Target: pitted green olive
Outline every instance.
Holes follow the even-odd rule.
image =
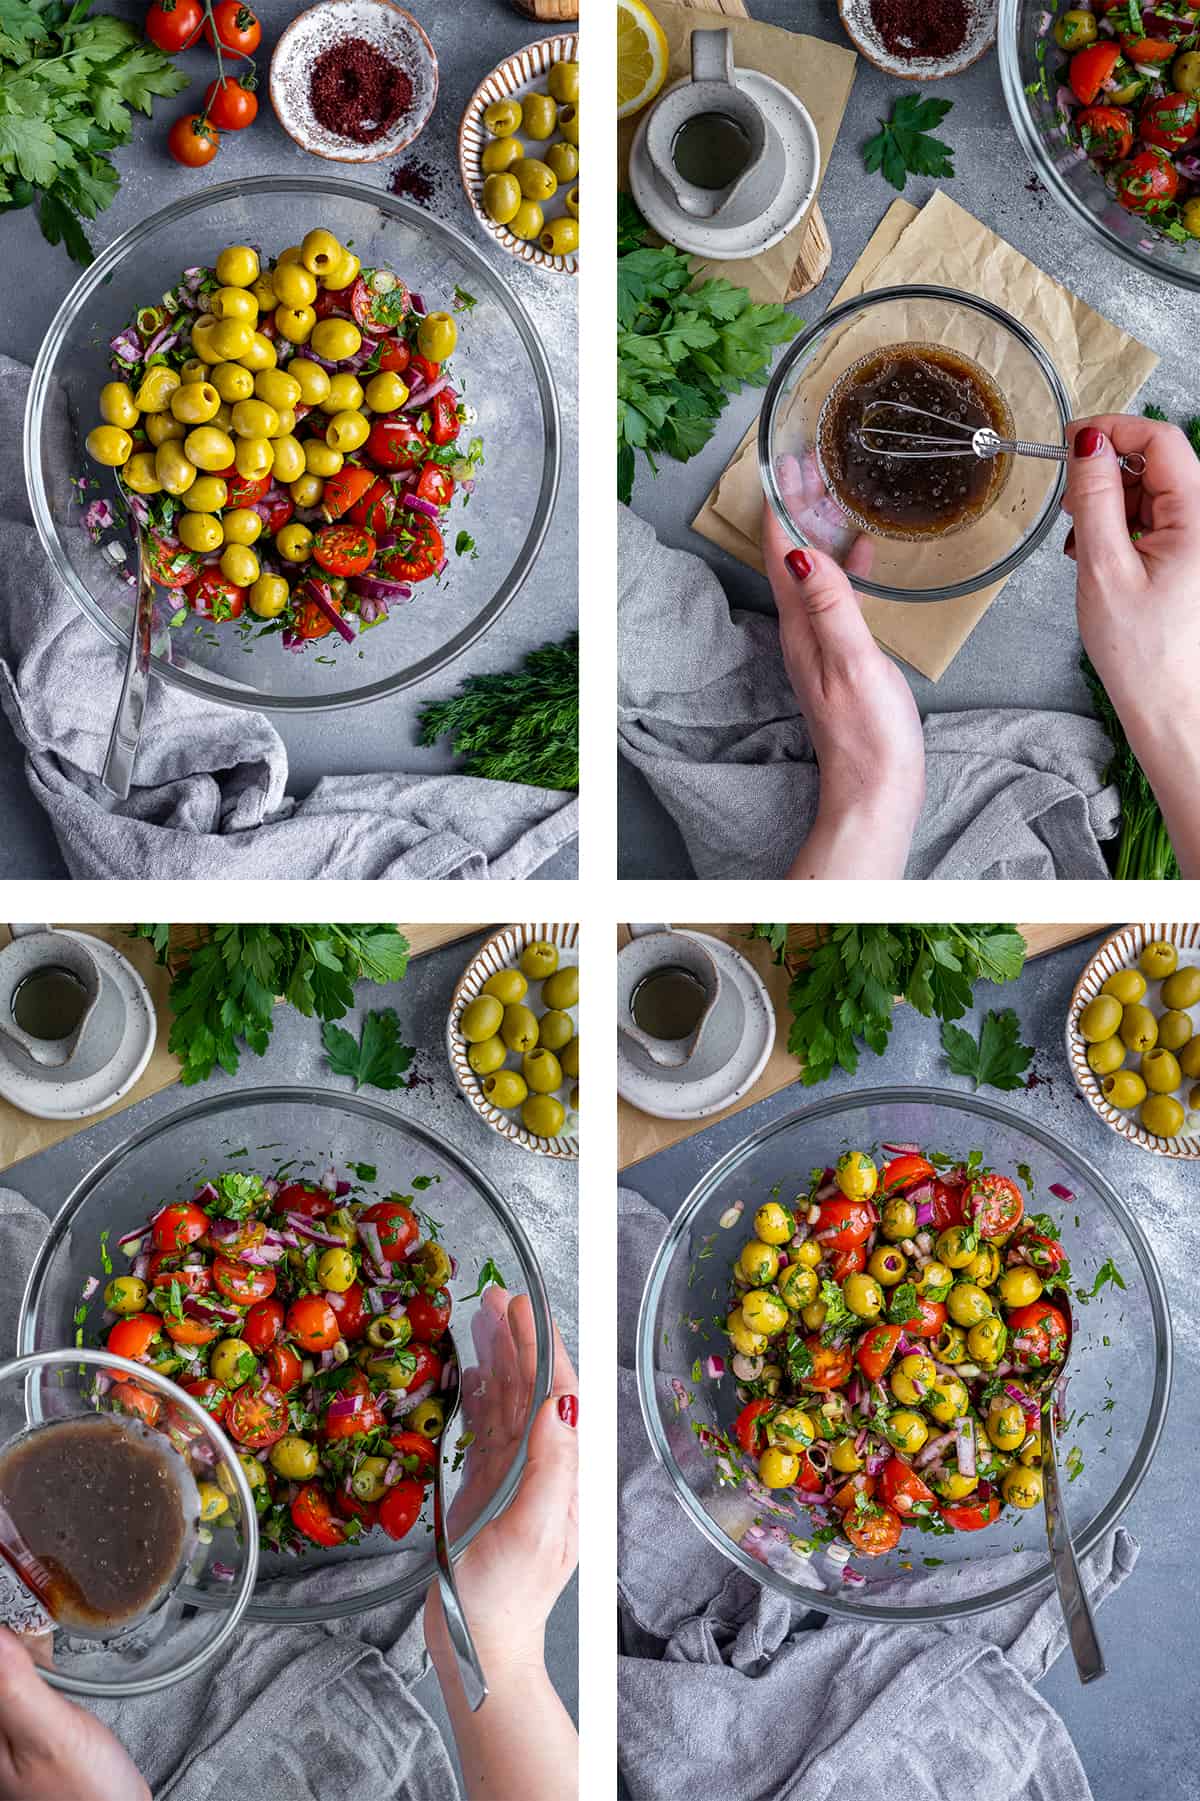
[[[380,1456],[369,1456],[363,1458],[351,1475],[350,1484],[354,1497],[361,1502],[370,1503],[381,1499],[387,1494],[387,1486],[384,1479],[389,1463],[387,1458]]]
[[[1144,1005],[1136,1004],[1124,1009],[1119,1029],[1120,1039],[1129,1050],[1145,1053],[1153,1048],[1157,1041],[1157,1021],[1150,1009]]]
[[[577,147],[579,142],[579,107],[577,102],[571,102],[560,106],[558,118],[558,127],[563,138]]]
[[[132,1315],[140,1312],[145,1308],[148,1294],[147,1283],[139,1278],[127,1275],[114,1277],[104,1288],[104,1303],[107,1308],[120,1315]]]
[[[576,182],[568,191],[565,198],[565,203],[568,214],[578,221],[580,214],[580,203],[579,186]]]
[[[378,1349],[403,1348],[411,1338],[411,1323],[406,1314],[399,1317],[381,1315],[371,1320],[366,1329],[366,1337],[369,1344]]]
[[[311,1442],[298,1434],[287,1433],[272,1446],[269,1457],[272,1468],[285,1479],[303,1481],[316,1474],[319,1461],[317,1450]]]
[[[576,180],[579,170],[579,153],[575,146],[564,142],[556,142],[546,151],[543,159],[552,170],[561,186]]]
[[[1130,1070],[1120,1070],[1105,1076],[1101,1084],[1102,1091],[1106,1100],[1117,1108],[1130,1111],[1142,1104],[1147,1094],[1146,1084],[1137,1072]]]
[[[555,134],[558,109],[551,95],[539,93],[528,94],[522,104],[522,125],[525,135],[537,141],[545,141]]]
[[[505,1010],[502,1004],[495,996],[481,995],[467,1005],[461,1016],[460,1029],[463,1037],[470,1043],[481,1043],[495,1036],[500,1030]]]
[[[916,1208],[912,1203],[900,1196],[895,1196],[888,1200],[882,1209],[880,1229],[883,1236],[891,1242],[898,1242],[912,1236],[916,1230]]]
[[[1177,56],[1172,66],[1172,83],[1174,91],[1191,95],[1200,91],[1200,52],[1191,49]]]
[[[494,995],[505,1006],[521,1002],[527,993],[528,983],[524,975],[518,969],[506,968],[495,973],[484,983],[482,993]]]
[[[967,1282],[955,1282],[945,1303],[950,1317],[957,1324],[964,1327],[971,1327],[992,1314],[992,1304],[986,1292],[975,1284]]]
[[[562,1051],[560,1059],[565,1076],[573,1080],[578,1080],[579,1074],[579,1039],[576,1035]],[[1194,1072],[1187,1072],[1200,1075],[1200,1067]]]
[[[1146,978],[1140,971],[1132,969],[1124,969],[1115,972],[1102,983],[1101,992],[1115,997],[1122,1006],[1136,1004],[1144,998],[1147,988]]]
[[[1179,1059],[1181,1070],[1184,1076],[1190,1079],[1200,1078],[1200,1034],[1196,1034],[1183,1048],[1179,1054]]]
[[[1120,1068],[1125,1058],[1125,1048],[1120,1039],[1115,1036],[1088,1046],[1086,1056],[1089,1067],[1097,1075],[1103,1077]]]
[[[1167,940],[1152,941],[1145,946],[1139,957],[1139,968],[1148,980],[1164,980],[1174,972],[1178,964],[1178,953],[1176,947]]]
[[[565,1117],[565,1111],[560,1102],[551,1095],[538,1094],[529,1096],[522,1108],[522,1120],[526,1129],[534,1135],[550,1138],[556,1137],[561,1132]]]
[[[509,172],[514,163],[524,157],[524,147],[520,140],[512,136],[496,139],[486,145],[481,155],[481,167],[485,176]]]
[[[559,965],[559,954],[556,946],[548,941],[533,941],[522,952],[520,962],[522,971],[530,981],[542,981],[555,973]]]
[[[566,1047],[574,1036],[574,1024],[569,1014],[561,1009],[552,1009],[543,1014],[539,1022],[539,1044],[552,1052],[559,1052]]]
[[[523,1004],[518,1003],[502,1008],[499,1025],[500,1035],[510,1051],[523,1053],[533,1050],[538,1042],[538,1022],[531,1009]]]
[[[1188,1043],[1192,1035],[1192,1024],[1189,1014],[1181,1010],[1173,1009],[1161,1015],[1158,1020],[1158,1047],[1171,1052],[1178,1052]]]
[[[483,1094],[492,1105],[505,1110],[513,1110],[522,1104],[528,1094],[528,1086],[523,1076],[516,1071],[502,1068],[485,1076],[483,1083]]]
[[[565,1010],[579,1003],[579,971],[577,966],[565,966],[554,973],[543,983],[542,998],[548,1009]]]
[[[554,1094],[562,1085],[563,1075],[559,1061],[552,1051],[540,1045],[536,1048],[524,1054],[522,1061],[522,1073],[529,1088],[533,1093]]]
[[[515,177],[519,184],[521,192],[525,199],[534,201],[541,205],[553,197],[557,190],[558,183],[553,171],[548,164],[537,158],[526,157],[516,166]]]
[[[819,1281],[814,1271],[799,1264],[789,1264],[780,1277],[778,1283],[779,1291],[787,1306],[797,1312],[814,1301],[819,1291]]]
[[[485,1077],[502,1068],[506,1060],[507,1052],[505,1045],[497,1034],[481,1041],[469,1044],[467,1054],[468,1063],[473,1072],[481,1077]]]
[[[1113,995],[1097,995],[1082,1011],[1079,1020],[1079,1029],[1082,1036],[1089,1043],[1100,1042],[1113,1036],[1122,1025],[1122,1005]]]
[[[539,244],[549,255],[564,256],[574,253],[579,247],[579,228],[576,220],[568,216],[561,216],[550,221],[539,236]]]
[[[1180,1087],[1183,1078],[1179,1062],[1171,1051],[1158,1047],[1147,1052],[1141,1057],[1140,1072],[1148,1090],[1153,1094],[1170,1094]]]
[[[510,98],[489,104],[484,110],[483,121],[486,128],[494,137],[501,138],[511,137],[521,128],[523,117],[523,108],[521,102]]]
[[[577,103],[580,89],[580,66],[576,60],[565,60],[553,64],[548,72],[547,85],[551,96],[560,103]]]
[[[1008,1504],[1023,1510],[1031,1509],[1041,1502],[1044,1488],[1043,1479],[1039,1470],[1018,1465],[1007,1470],[1002,1478],[1001,1489],[1005,1500]]]
[[[1173,1137],[1181,1131],[1185,1116],[1183,1107],[1173,1096],[1162,1094],[1153,1094],[1143,1103],[1139,1116],[1141,1123],[1149,1133],[1162,1137]]]
[[[1173,1010],[1190,1008],[1200,1002],[1200,967],[1186,966],[1178,969],[1162,983],[1161,997],[1166,1007]]]

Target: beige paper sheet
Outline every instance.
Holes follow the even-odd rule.
[[[689,75],[691,31],[726,26],[732,31],[736,64],[771,76],[799,98],[812,118],[820,141],[822,179],[840,126],[854,77],[856,57],[852,50],[807,36],[736,17],[709,20],[688,8],[656,1],[653,10],[666,35],[670,51],[668,84]],[[754,260],[702,263],[703,270],[747,289],[756,301],[783,301],[787,296],[806,230],[807,211],[784,239]],[[620,184],[626,188],[629,152],[643,113],[618,125],[618,165]]]
[[[920,283],[956,288],[988,298],[1022,321],[1037,336],[1052,357],[1073,400],[1076,417],[1124,410],[1157,365],[1158,355],[1096,313],[940,191],[919,211],[901,198],[891,206],[831,305],[876,288]],[[863,613],[878,641],[931,680],[938,680],[1004,584],[997,584],[972,595],[927,606],[863,597]],[[695,530],[759,571],[764,569],[759,543],[763,499],[757,467],[756,421],[692,524]],[[857,354],[875,346],[856,340]]]

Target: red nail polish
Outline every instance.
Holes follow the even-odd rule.
[[[576,1428],[578,1419],[578,1398],[573,1395],[561,1396],[558,1402],[558,1415],[565,1425],[571,1428]]]
[[[797,580],[803,581],[808,579],[813,572],[814,566],[812,558],[802,549],[796,548],[787,554],[785,560],[787,565]]]
[[[1088,427],[1076,434],[1073,447],[1076,457],[1089,458],[1098,454],[1106,444],[1104,434],[1096,428]]]

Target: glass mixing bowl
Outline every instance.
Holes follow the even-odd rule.
[[[940,1620],[990,1609],[1051,1584],[1042,1509],[1018,1517],[1008,1508],[988,1530],[934,1536],[908,1530],[895,1551],[879,1558],[851,1557],[862,1584],[849,1586],[839,1563],[818,1548],[808,1557],[793,1549],[789,1535],[807,1538],[813,1525],[806,1509],[720,1482],[716,1443],[706,1447],[698,1434],[705,1426],[727,1433],[740,1408],[730,1374],[717,1381],[694,1379],[709,1355],[729,1349],[712,1318],[726,1314],[732,1261],[750,1233],[754,1210],[777,1191],[786,1199],[807,1185],[811,1168],[833,1165],[842,1150],[912,1142],[954,1155],[979,1150],[986,1165],[1014,1174],[1027,1165],[1038,1204],[1058,1221],[1077,1284],[1088,1290],[1105,1261],[1112,1259],[1125,1284],[1108,1283],[1087,1305],[1075,1305],[1068,1420],[1059,1440],[1062,1460],[1078,1446],[1083,1468],[1063,1486],[1076,1549],[1084,1555],[1114,1526],[1145,1476],[1164,1425],[1173,1356],[1166,1294],[1151,1248],[1138,1223],[1102,1175],[1074,1152],[1014,1113],[979,1099],[924,1089],[886,1088],[828,1100],[763,1127],[729,1152],[697,1185],[670,1226],[648,1278],[638,1323],[638,1378],[642,1411],[651,1442],[691,1520],[734,1566],[792,1600],[837,1615],[891,1622]],[[1051,1183],[1071,1192],[1065,1203],[1047,1194]],[[749,1533],[758,1557],[742,1546]]]
[[[255,1511],[247,1480],[228,1438],[210,1415],[194,1399],[158,1373],[96,1349],[70,1347],[21,1357],[0,1367],[0,1444],[5,1445],[30,1429],[113,1411],[115,1381],[131,1380],[161,1403],[155,1430],[166,1430],[178,1456],[184,1516],[189,1525],[180,1575],[147,1615],[110,1638],[86,1636],[56,1625],[38,1657],[40,1671],[52,1685],[80,1696],[119,1696],[150,1693],[194,1674],[216,1654],[236,1629],[252,1598],[258,1566],[259,1544]],[[197,1482],[217,1483],[227,1493],[228,1509],[212,1526],[199,1527]],[[0,1565],[0,1619],[11,1618],[10,1605],[24,1606],[26,1591],[5,1565]],[[59,1337],[59,1347],[74,1336],[69,1321]]]
[[[887,600],[933,603],[972,593],[1002,581],[1025,560],[1055,526],[1066,478],[1061,463],[1013,457],[1004,486],[987,511],[960,530],[914,542],[864,533],[860,539],[849,517],[823,487],[816,456],[820,413],[838,378],[864,355],[894,345],[918,342],[956,351],[982,369],[1003,396],[1019,439],[1063,445],[1071,400],[1045,348],[1019,321],[988,301],[953,289],[915,285],[874,290],[832,309],[791,345],[775,371],[763,404],[757,437],[760,478],[774,512],[797,545],[813,545],[844,563],[852,545],[870,546],[870,567],[852,577],[858,590]],[[779,485],[778,464],[787,454],[798,458],[804,473],[804,500],[789,505]]]
[[[451,1326],[462,1368],[464,1407],[451,1432],[476,1432],[456,1471],[453,1444],[446,1445],[445,1480],[454,1550],[461,1550],[508,1504],[520,1481],[530,1420],[551,1389],[552,1327],[541,1272],[521,1225],[490,1181],[461,1153],[381,1105],[355,1097],[331,1097],[314,1088],[254,1088],[195,1102],[131,1137],[101,1160],[65,1201],[30,1273],[18,1325],[18,1348],[24,1354],[72,1342],[82,1287],[99,1269],[101,1231],[108,1229],[113,1246],[167,1200],[190,1199],[200,1182],[230,1166],[267,1174],[291,1159],[293,1176],[361,1163],[375,1166],[376,1178],[360,1186],[369,1195],[411,1191],[414,1176],[432,1178],[418,1198],[440,1225],[441,1239],[458,1264],[449,1286],[455,1302]],[[303,1559],[261,1548],[258,1581],[246,1617],[285,1625],[346,1617],[376,1606],[420,1598],[435,1572],[432,1532],[419,1525],[398,1545],[376,1530],[355,1546],[326,1550],[310,1545]],[[469,1298],[488,1257],[500,1267],[510,1298],[525,1294],[531,1304],[536,1340],[532,1368],[513,1356],[499,1309],[504,1289]],[[186,1588],[187,1600],[197,1607],[225,1608],[225,1596]],[[101,1336],[98,1312],[83,1327],[85,1343]]]
[[[458,390],[479,416],[469,431],[482,437],[486,461],[464,522],[454,509],[450,533],[469,523],[477,557],[451,557],[441,584],[419,584],[411,601],[351,645],[334,633],[299,654],[284,648],[279,634],[245,640],[235,627],[214,628],[191,617],[173,632],[165,622],[174,608],[160,605],[153,666],[156,675],[197,695],[233,706],[302,712],[364,703],[413,685],[456,658],[494,623],[521,588],[538,555],[553,509],[559,476],[560,425],[554,380],[536,328],[504,282],[462,237],[415,206],[350,180],[325,175],[251,178],[197,191],[136,225],[101,253],[74,285],[50,326],[34,367],[25,417],[24,456],[33,519],[55,571],[79,606],[116,646],[128,647],[134,591],[83,527],[78,478],[99,479],[104,497],[115,498],[116,481],[87,456],[83,440],[98,418],[98,390],[109,378],[109,342],[139,307],[155,303],[188,266],[211,263],[226,243],[251,243],[275,255],[315,225],[325,225],[353,246],[364,265],[390,267],[433,308],[452,308],[457,286],[476,302],[460,318],[460,340],[453,364]],[[137,567],[132,536],[126,530],[105,532],[105,542],[127,546],[126,568]]]
[[[1067,59],[1059,52],[1051,34],[1056,13],[1067,10],[1067,0],[1056,0],[1048,7],[1025,0],[999,0],[998,43],[1001,81],[1009,113],[1020,143],[1037,175],[1087,239],[1099,243],[1145,273],[1195,291],[1200,290],[1200,239],[1176,243],[1121,206],[1079,146],[1068,141],[1058,100],[1057,65]]]

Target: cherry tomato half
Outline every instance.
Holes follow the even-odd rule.
[[[734,1422],[733,1433],[740,1447],[747,1455],[758,1455],[765,1446],[764,1428],[759,1424],[760,1417],[771,1409],[772,1403],[769,1399],[753,1399],[744,1406]]]
[[[1066,1257],[1060,1242],[1038,1231],[1027,1229],[1020,1235],[1019,1244],[1031,1266],[1041,1273],[1053,1274],[1060,1269]]]
[[[245,1306],[267,1299],[275,1290],[277,1278],[274,1270],[231,1261],[219,1255],[213,1265],[213,1279],[220,1293],[235,1304]]]
[[[1121,33],[1120,44],[1125,54],[1138,68],[1155,69],[1164,66],[1175,58],[1177,46],[1173,40],[1165,36],[1142,35],[1138,36],[1131,33]]]
[[[221,1327],[212,1321],[188,1318],[180,1319],[169,1318],[164,1323],[166,1334],[174,1344],[200,1347],[213,1343],[220,1335]]]
[[[448,1327],[452,1309],[452,1301],[448,1290],[442,1288],[433,1296],[419,1293],[407,1302],[406,1309],[414,1338],[431,1344],[442,1336]]]
[[[175,121],[168,134],[167,145],[169,153],[176,162],[187,167],[202,167],[211,163],[217,155],[220,144],[219,134],[201,114],[193,113],[182,117]]]
[[[245,591],[232,582],[215,566],[205,570],[187,592],[189,604],[196,615],[219,622],[239,617],[244,612]]]
[[[199,554],[185,549],[177,540],[149,529],[144,535],[144,550],[150,575],[157,584],[169,588],[184,588],[194,582],[203,567]]]
[[[416,489],[417,496],[442,509],[450,506],[455,488],[454,480],[447,470],[436,464],[430,463],[422,470]]]
[[[1120,49],[1114,41],[1095,43],[1077,52],[1071,59],[1068,76],[1069,85],[1076,98],[1085,105],[1091,105],[1112,73],[1119,59]]]
[[[984,1240],[999,1242],[1010,1237],[1020,1223],[1024,1210],[1022,1192],[1012,1180],[994,1172],[986,1172],[970,1178],[964,1193],[963,1208],[965,1218],[974,1223]]]
[[[378,573],[390,579],[415,583],[428,579],[437,573],[445,558],[444,540],[434,521],[411,513],[405,524],[406,541],[379,551],[376,566]]]
[[[376,552],[376,541],[372,534],[364,528],[353,524],[331,524],[319,529],[313,541],[312,554],[317,564],[329,574],[341,577],[352,577],[363,573],[370,567]]]
[[[357,502],[350,507],[348,516],[355,523],[364,526],[377,535],[387,530],[393,521],[396,509],[396,496],[389,483],[377,477]]]
[[[409,312],[411,303],[408,287],[390,272],[372,269],[363,271],[354,282],[350,296],[350,305],[353,316],[361,331],[369,337],[383,337],[394,331]]]
[[[1069,1334],[1066,1320],[1058,1308],[1043,1298],[1011,1311],[1007,1316],[1010,1355],[1015,1366],[1022,1371],[1061,1360],[1066,1351]]]
[[[344,1292],[326,1291],[325,1298],[336,1318],[341,1336],[349,1342],[360,1340],[365,1334],[368,1316],[364,1300],[364,1287],[356,1280]]]
[[[815,1389],[832,1389],[844,1385],[852,1372],[853,1363],[851,1349],[847,1346],[824,1346],[818,1334],[814,1334],[806,1339],[805,1343],[812,1359],[811,1373],[803,1379],[802,1386]]]
[[[429,440],[414,422],[404,417],[387,416],[375,419],[371,427],[367,443],[367,451],[370,458],[379,468],[389,471],[402,471],[418,467],[425,462],[429,449]]]
[[[153,1341],[161,1335],[163,1321],[157,1313],[145,1312],[116,1321],[107,1340],[107,1348],[115,1355],[134,1361],[141,1360]]]
[[[205,91],[205,109],[211,122],[220,129],[234,131],[245,129],[253,123],[258,111],[258,99],[256,93],[232,77],[226,76],[223,82],[213,81]]]
[[[380,1503],[379,1524],[388,1536],[396,1540],[403,1539],[419,1519],[424,1497],[424,1487],[421,1481],[406,1479],[394,1485]]]
[[[293,1301],[286,1316],[286,1332],[305,1350],[317,1352],[330,1348],[338,1341],[340,1334],[336,1317],[328,1302],[320,1295],[310,1294]]]
[[[148,1426],[155,1426],[160,1416],[162,1405],[161,1398],[131,1381],[122,1380],[114,1384],[109,1396],[112,1407],[116,1410],[139,1418]]]
[[[892,1358],[903,1332],[901,1327],[887,1324],[879,1324],[870,1328],[859,1340],[856,1352],[856,1359],[864,1375],[873,1382],[881,1378]]]
[[[960,1503],[942,1506],[939,1511],[948,1524],[961,1531],[973,1531],[982,1529],[989,1525],[997,1518],[1000,1511],[1000,1501],[994,1494],[980,1500],[973,1498]]]
[[[932,1510],[936,1505],[935,1495],[916,1472],[899,1457],[893,1456],[880,1474],[879,1488],[883,1501],[899,1515],[911,1514],[918,1505]]]
[[[204,34],[209,46],[216,49],[216,40],[220,40],[221,47],[248,57],[253,55],[261,40],[261,26],[254,12],[239,0],[218,0],[213,9],[211,21],[204,26]]]
[[[337,1204],[336,1197],[323,1187],[307,1182],[288,1183],[280,1189],[273,1204],[275,1212],[281,1214],[296,1213],[310,1219],[319,1219],[334,1211]]]
[[[431,434],[434,444],[439,447],[445,447],[457,439],[460,428],[457,406],[457,396],[450,390],[444,389],[435,396],[431,404]]]
[[[290,1345],[277,1343],[267,1351],[265,1365],[271,1383],[286,1395],[301,1382],[303,1370],[301,1359]]]
[[[153,1237],[156,1248],[162,1251],[178,1251],[200,1239],[207,1232],[210,1222],[207,1214],[193,1203],[175,1203],[162,1208],[154,1217],[152,1223]]]
[[[312,577],[295,592],[292,619],[293,629],[297,637],[305,641],[315,641],[323,638],[335,629],[326,611],[313,600],[307,591],[316,585]],[[320,590],[326,605],[339,615],[343,613],[343,601],[326,584],[320,583]]]
[[[873,1504],[870,1508],[856,1514],[848,1513],[843,1519],[843,1527],[851,1543],[860,1554],[869,1557],[884,1555],[895,1547],[901,1536],[903,1525],[901,1518],[890,1506]]]
[[[156,1251],[150,1255],[148,1267],[148,1279],[152,1288],[168,1288],[175,1282],[182,1291],[198,1296],[211,1294],[213,1285],[211,1268],[205,1264],[182,1264],[177,1253]]]
[[[391,337],[381,342],[378,358],[378,369],[383,372],[392,372],[402,374],[408,371],[412,360],[411,348],[404,339]]]
[[[432,1381],[436,1388],[440,1383],[443,1366],[442,1359],[429,1346],[413,1341],[406,1349],[406,1354],[413,1356],[415,1366],[411,1377],[404,1386],[406,1390],[412,1390]]]
[[[229,1393],[225,1387],[211,1378],[205,1377],[182,1383],[183,1390],[197,1400],[202,1407],[223,1424],[229,1401]]]
[[[215,473],[226,483],[227,493],[226,507],[230,509],[252,507],[255,503],[264,499],[271,486],[271,477],[252,478],[243,476],[237,471],[235,463]]]
[[[937,1338],[947,1318],[947,1311],[944,1303],[933,1301],[921,1293],[917,1298],[917,1310],[913,1317],[903,1322],[903,1330],[908,1337]]]
[[[431,1481],[436,1466],[437,1452],[433,1442],[418,1432],[398,1431],[391,1434],[389,1441],[396,1455],[403,1463],[407,1475],[422,1481]]]
[[[844,1250],[834,1252],[830,1260],[833,1279],[840,1283],[844,1282],[848,1276],[864,1272],[867,1262],[867,1253],[865,1244],[859,1244]]]
[[[367,1207],[359,1217],[377,1228],[380,1244],[385,1260],[390,1262],[403,1260],[419,1237],[418,1225],[414,1214],[404,1203],[393,1200],[384,1200]]]
[[[939,1233],[952,1226],[964,1224],[963,1207],[963,1184],[939,1179],[933,1183],[933,1227]]]
[[[321,508],[327,519],[332,521],[347,513],[379,480],[372,471],[357,465],[347,464],[326,479],[321,501]]]
[[[285,1311],[281,1301],[266,1298],[258,1301],[250,1307],[242,1326],[242,1336],[247,1344],[257,1353],[265,1353],[279,1338],[284,1326]]]
[[[287,1432],[289,1424],[288,1404],[283,1392],[270,1383],[248,1383],[233,1393],[227,1413],[227,1429],[233,1438],[250,1449],[261,1449],[272,1445]]]
[[[311,1541],[323,1547],[332,1548],[345,1543],[345,1530],[334,1516],[332,1505],[323,1490],[314,1483],[306,1483],[290,1505],[290,1516],[297,1530]]]
[[[1132,148],[1133,132],[1130,115],[1121,108],[1115,106],[1095,105],[1082,110],[1077,116],[1075,122],[1082,146],[1089,156],[1096,161],[1118,161],[1127,156]]]

